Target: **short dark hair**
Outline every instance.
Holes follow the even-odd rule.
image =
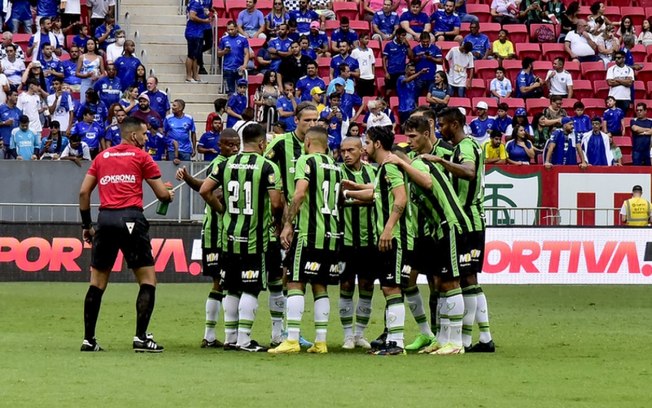
[[[266,133],[264,129],[259,123],[253,123],[248,125],[243,129],[242,133],[243,143],[253,143],[258,142],[265,137]]]
[[[305,101],[298,104],[295,110],[295,115],[297,119],[300,119],[303,114],[303,112],[308,111],[308,110],[317,112],[317,108],[312,102],[308,101]]]
[[[404,122],[403,128],[405,132],[410,131],[416,131],[422,133],[430,130],[430,125],[427,118],[423,116],[411,116]]]
[[[509,105],[507,103],[503,102],[502,102],[497,105],[497,110],[501,110],[508,111],[509,109]]]
[[[454,107],[449,107],[442,110],[439,114],[439,119],[440,123],[446,121],[457,122],[462,128],[466,123],[466,117],[458,108]]]
[[[394,143],[394,133],[390,130],[385,127],[376,126],[371,128],[367,130],[367,137],[373,142],[379,142],[384,150],[391,151],[392,147]]]
[[[573,106],[573,110],[580,109],[585,109],[585,105],[580,101],[576,101]]]
[[[28,123],[30,121],[28,116],[24,115],[20,115],[19,120],[19,122],[23,124]]]
[[[130,116],[127,116],[120,125],[120,131],[123,138],[127,136],[130,133],[142,127],[145,123],[144,121],[138,118]]]
[[[524,57],[522,61],[522,69],[526,69],[533,65],[534,59],[530,57]]]
[[[619,56],[623,57],[624,59],[625,57],[625,52],[624,52],[620,50],[614,53],[614,57]]]
[[[344,24],[348,24],[350,23],[349,20],[348,16],[342,16],[340,19],[340,25]]]
[[[640,102],[636,104],[636,108],[641,107],[645,110],[647,110],[647,104],[643,102]]]
[[[492,139],[497,137],[502,139],[502,133],[501,131],[497,129],[493,129],[490,133],[490,138]]]

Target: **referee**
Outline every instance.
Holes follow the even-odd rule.
[[[143,215],[142,182],[147,182],[159,200],[170,203],[175,195],[163,185],[159,167],[143,149],[147,140],[145,123],[137,118],[129,117],[120,126],[122,142],[104,151],[95,158],[84,179],[80,191],[80,208],[84,241],[92,244],[91,272],[90,285],[84,302],[84,339],[80,351],[94,352],[103,350],[95,340],[95,330],[103,293],[107,286],[111,269],[116,259],[118,250],[122,251],[128,267],[133,270],[140,287],[136,302],[137,317],[133,348],[137,352],[163,352],[163,347],[155,342],[151,334],[147,334],[147,328],[154,308],[156,279],[150,239],[148,234],[149,224]],[[90,211],[90,196],[99,182],[100,212],[98,218],[97,229],[93,229]]]

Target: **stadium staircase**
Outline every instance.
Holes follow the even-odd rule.
[[[213,111],[213,102],[216,98],[221,87],[221,75],[201,75],[202,80],[208,82],[204,84],[193,84],[185,83],[185,62],[187,47],[184,35],[186,22],[185,9],[180,10],[180,0],[120,0],[119,19],[119,24],[128,31],[127,37],[135,39],[137,47],[137,56],[150,72],[159,78],[159,89],[167,92],[171,100],[176,99],[183,99],[186,103],[185,112],[193,116],[196,122],[198,136],[202,135],[207,115]],[[208,69],[210,62],[210,54],[205,54],[204,60]]]

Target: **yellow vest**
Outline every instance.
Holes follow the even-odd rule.
[[[648,224],[650,213],[650,202],[643,198],[639,197],[635,197],[629,199],[625,201],[626,211],[626,224],[629,226],[648,226]]]

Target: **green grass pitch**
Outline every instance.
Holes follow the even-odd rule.
[[[418,355],[383,357],[365,355],[362,351],[342,351],[336,291],[331,289],[332,306],[328,341],[330,354],[278,356],[200,349],[208,284],[167,284],[158,286],[156,308],[150,329],[167,350],[161,355],[136,354],[131,351],[137,288],[135,284],[111,284],[105,295],[98,326],[98,338],[106,353],[79,353],[82,336],[82,304],[87,285],[68,283],[0,283],[0,407],[138,407],[393,407],[649,407],[652,393],[651,317],[652,286],[485,286],[491,314],[492,331],[498,348],[495,354],[442,357]],[[262,295],[253,337],[266,345],[270,328],[266,294]],[[381,332],[383,300],[377,291],[368,338]],[[312,339],[312,296],[306,300],[303,334]],[[412,341],[418,330],[408,311],[405,340]],[[218,334],[223,339],[223,326],[220,318]]]

